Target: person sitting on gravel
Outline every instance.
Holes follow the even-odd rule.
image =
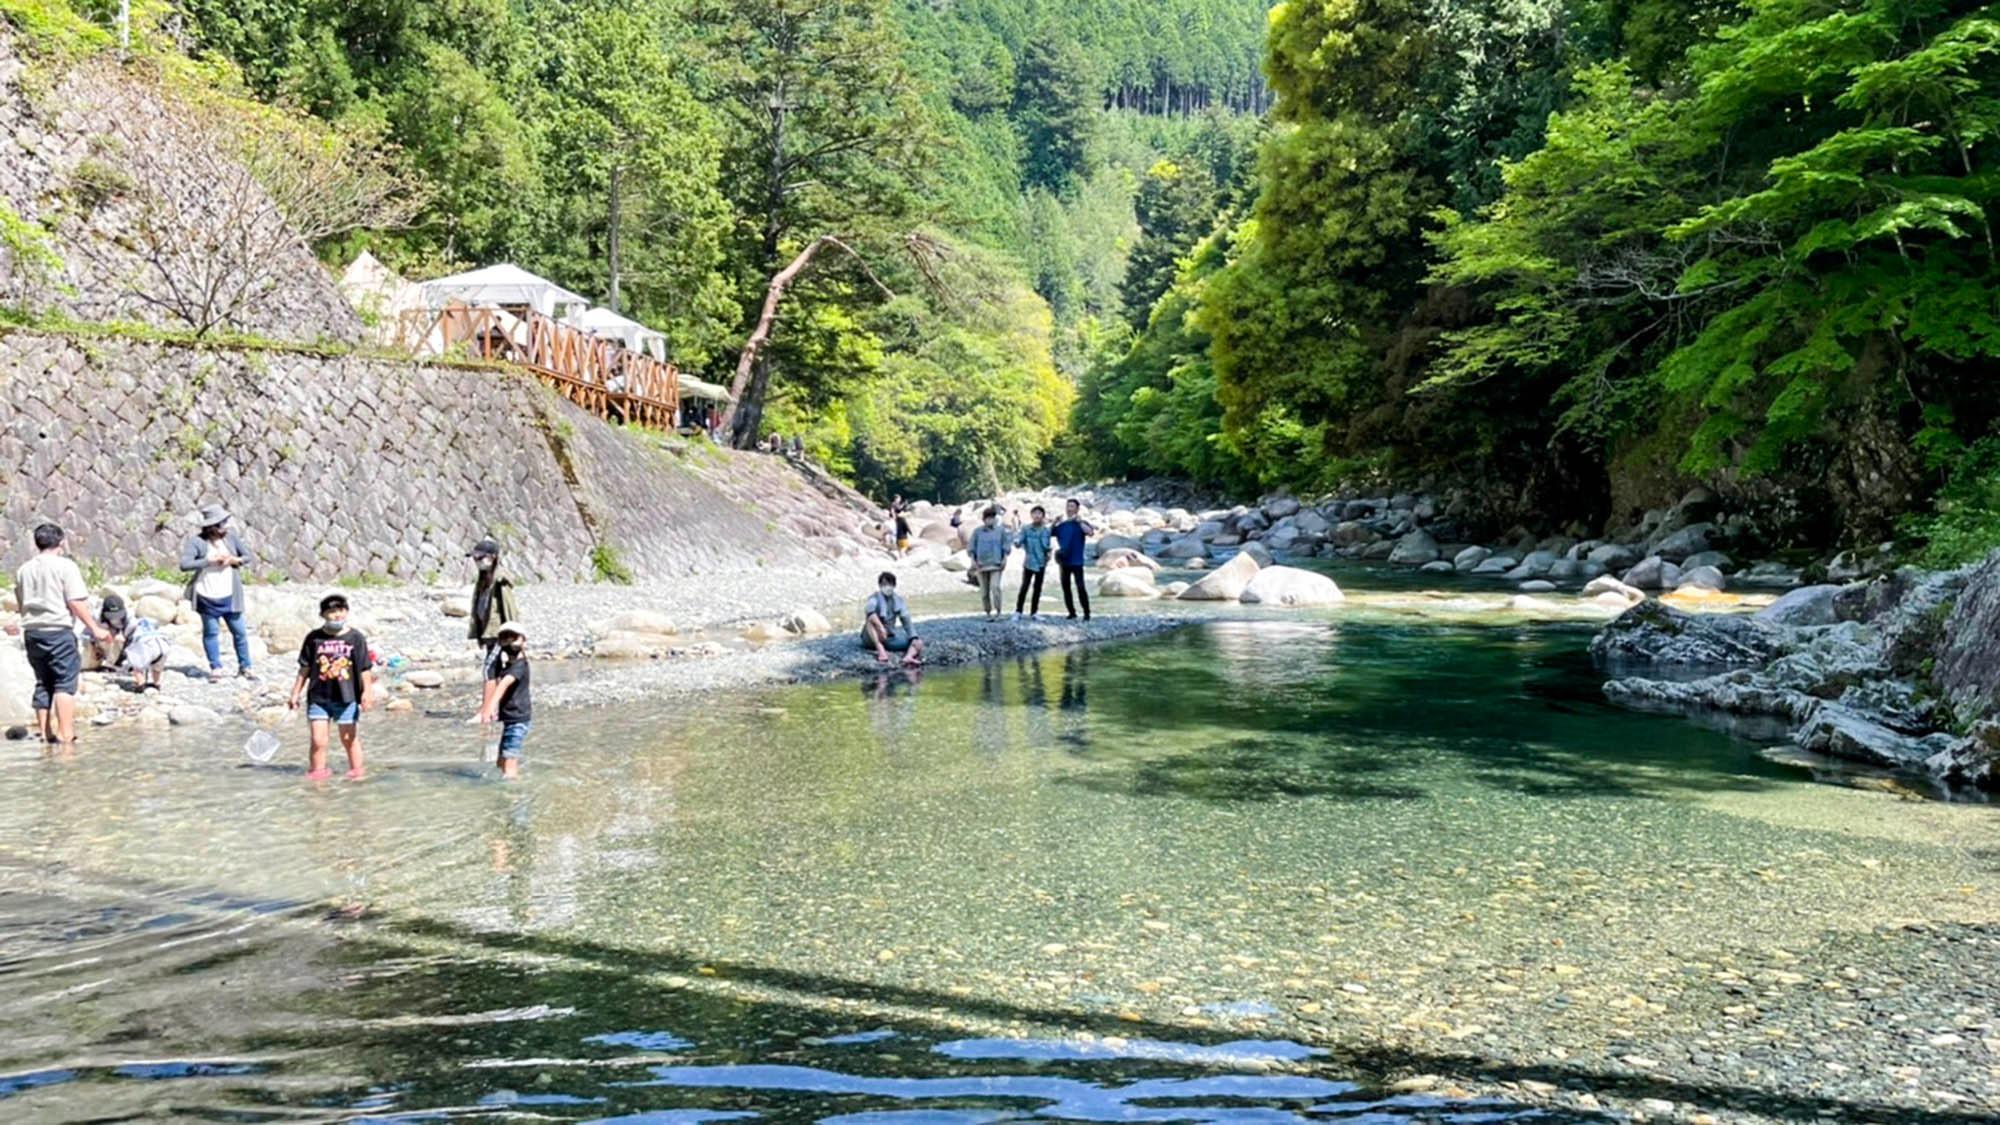
[[[199,531],[185,541],[179,559],[179,568],[190,575],[185,596],[195,607],[202,624],[203,645],[211,680],[224,679],[219,640],[220,625],[228,625],[240,678],[254,679],[247,632],[244,622],[245,596],[241,573],[249,555],[236,533],[229,528],[230,513],[220,505],[207,505],[199,511]]]
[[[972,532],[968,547],[981,592],[982,608],[989,621],[999,620],[1004,610],[1004,600],[1002,578],[1007,557],[1011,549],[1009,535],[998,525],[999,507],[989,506],[982,512],[982,524]]]
[[[861,635],[863,648],[874,650],[878,664],[888,664],[890,651],[904,653],[902,664],[911,667],[922,664],[923,642],[915,633],[906,600],[896,592],[896,577],[887,571],[878,576],[878,590],[867,599],[864,605],[864,623]]]

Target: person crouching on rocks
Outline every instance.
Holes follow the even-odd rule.
[[[237,534],[229,529],[230,513],[218,504],[204,507],[199,514],[200,530],[184,543],[179,560],[179,569],[190,574],[185,597],[194,605],[202,624],[203,645],[211,681],[224,679],[219,640],[220,626],[226,623],[230,631],[239,677],[255,679],[244,620],[245,600],[241,571],[249,556]]]
[[[121,599],[115,594],[106,597],[100,611],[100,622],[117,635],[119,652],[117,659],[105,663],[107,667],[121,665],[132,673],[134,690],[144,693],[157,693],[170,647],[168,640],[151,618],[131,616]]]
[[[472,612],[466,627],[466,636],[480,645],[480,678],[489,687],[479,704],[482,713],[492,706],[492,684],[494,680],[494,667],[500,658],[500,630],[520,622],[520,611],[514,607],[514,584],[500,575],[500,545],[491,538],[483,538],[474,543],[466,555],[478,569],[478,577],[472,581]]]
[[[874,650],[878,664],[888,664],[890,651],[904,653],[902,664],[908,668],[922,664],[923,641],[915,634],[906,601],[896,590],[896,578],[892,573],[884,572],[878,576],[878,589],[864,603],[864,623],[861,636],[863,648]]]
[[[358,731],[359,714],[373,706],[375,679],[371,651],[363,634],[348,624],[349,603],[343,594],[330,594],[319,602],[323,625],[306,635],[299,654],[298,673],[287,703],[294,711],[305,698],[310,732],[308,780],[322,780],[332,776],[326,760],[331,726],[338,726],[349,767],[346,778],[360,781],[365,775],[363,750]]]

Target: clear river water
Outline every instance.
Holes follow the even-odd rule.
[[[1693,982],[1790,959],[1907,918],[1943,923],[2000,918],[1992,855],[2000,810],[1827,783],[1724,732],[1605,706],[1586,653],[1588,623],[1525,620],[1484,601],[1342,575],[1351,604],[1322,614],[1229,612],[1156,638],[864,681],[760,689],[538,716],[525,782],[502,786],[481,771],[476,734],[447,718],[371,722],[373,780],[308,787],[291,752],[264,768],[241,755],[242,729],[96,734],[68,761],[16,742],[0,749],[0,1120],[288,1120],[838,1121],[852,1125],[1013,1120],[1236,1122],[1575,1119],[1461,1090],[1508,1067],[1590,1065],[1723,1017]]]

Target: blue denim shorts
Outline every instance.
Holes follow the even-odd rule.
[[[359,706],[357,702],[348,704],[336,713],[331,712],[316,702],[309,704],[307,710],[308,719],[314,721],[331,721],[341,725],[352,725],[359,721]]]
[[[499,759],[504,760],[518,759],[531,728],[531,722],[503,723],[498,755]]]

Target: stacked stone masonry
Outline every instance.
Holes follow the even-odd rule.
[[[112,338],[82,340],[23,330],[0,335],[0,483],[5,489],[5,539],[0,558],[10,570],[27,554],[31,526],[46,518],[74,531],[76,553],[114,574],[170,570],[200,504],[219,501],[233,510],[257,559],[252,576],[323,582],[366,575],[409,582],[456,573],[470,542],[490,533],[507,545],[513,571],[530,580],[589,580],[598,574],[593,552],[604,547],[639,578],[673,578],[743,564],[794,565],[840,553],[863,517],[803,487],[797,472],[777,458],[732,453],[611,426],[563,402],[522,372],[277,351],[209,348]],[[820,539],[791,533],[801,511],[828,533]]]

